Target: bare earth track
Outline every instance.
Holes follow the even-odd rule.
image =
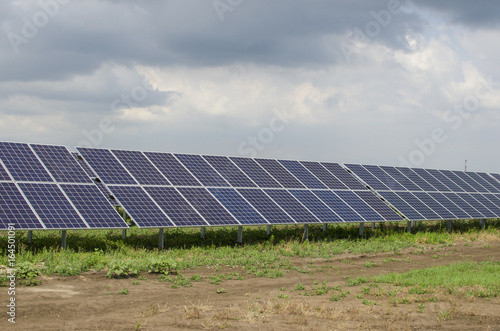
[[[44,277],[42,285],[31,287],[18,287],[16,292],[17,312],[16,324],[9,323],[5,315],[0,321],[0,330],[12,329],[27,330],[182,330],[197,329],[260,330],[500,330],[500,298],[480,298],[450,293],[443,289],[428,295],[415,296],[411,294],[400,293],[399,298],[407,298],[401,302],[396,302],[387,295],[377,295],[391,290],[398,291],[397,287],[383,284],[367,293],[363,293],[363,286],[369,286],[370,282],[353,286],[347,286],[348,277],[368,277],[389,272],[400,272],[464,261],[500,261],[500,242],[495,240],[490,242],[456,243],[448,247],[441,245],[429,246],[425,252],[415,249],[398,252],[368,255],[336,254],[329,260],[324,259],[292,258],[292,264],[310,272],[285,271],[285,276],[272,279],[252,276],[239,269],[227,269],[217,270],[206,268],[181,271],[188,280],[194,274],[202,276],[201,282],[192,282],[192,287],[171,288],[171,283],[157,281],[159,276],[143,273],[141,278],[107,279],[104,272],[91,272],[72,277]],[[331,301],[334,289],[323,295],[318,295],[313,291],[325,281],[332,287],[339,285],[346,295],[337,301]],[[236,271],[243,275],[243,280],[225,280],[218,284],[210,284],[209,275]],[[8,299],[6,288],[0,288],[0,302],[6,303]],[[121,289],[128,289],[128,295],[119,294]],[[305,286],[304,290],[296,289],[299,283]]]

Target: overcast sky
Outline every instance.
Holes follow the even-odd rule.
[[[500,110],[500,1],[373,0],[369,1],[260,0],[96,1],[42,0],[42,1],[0,1],[0,140],[65,145],[72,149],[78,145],[112,148],[327,161],[387,165],[395,165],[462,170],[467,158],[468,170],[500,173],[499,134]]]

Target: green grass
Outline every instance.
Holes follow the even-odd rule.
[[[398,286],[411,287],[410,292],[420,294],[425,293],[429,293],[429,287],[432,288],[440,287],[445,288],[451,293],[469,295],[483,297],[496,297],[500,295],[500,262],[483,262],[479,263],[468,261],[448,265],[419,269],[403,273],[393,273],[385,274],[373,277],[371,281],[382,283],[389,283]]]

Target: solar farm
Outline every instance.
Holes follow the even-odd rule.
[[[321,310],[334,312],[342,301],[356,313],[368,313],[384,302],[400,314],[409,309],[400,303],[406,299],[416,313],[407,315],[408,319],[418,319],[427,306],[432,305],[439,316],[431,321],[440,325],[450,318],[433,301],[431,295],[416,299],[399,287],[406,296],[386,295],[381,274],[413,270],[408,261],[417,260],[426,267],[448,265],[452,262],[471,264],[466,268],[499,274],[500,174],[492,173],[307,161],[189,154],[80,147],[73,153],[65,146],[4,142],[0,142],[0,228],[7,243],[7,231],[15,231],[19,260],[24,258],[22,252],[31,252],[21,264],[32,272],[24,284],[41,286],[44,275],[76,275],[60,265],[48,267],[46,260],[36,262],[36,256],[69,254],[97,260],[81,268],[102,283],[114,278],[113,288],[117,284],[149,282],[156,292],[167,291],[170,296],[182,290],[186,296],[179,305],[185,307],[180,329],[193,325],[199,327],[210,321],[210,327],[260,328],[275,314],[283,314],[293,328],[304,329],[313,322],[323,328],[332,317],[321,317]],[[217,318],[217,307],[235,293],[240,300],[253,300],[268,316],[260,320],[256,317]],[[484,286],[460,285],[450,292],[466,299],[486,297],[498,304],[499,282],[495,281]],[[156,306],[135,312],[135,328],[153,328],[155,316],[168,315],[167,303],[158,301]],[[131,257],[109,258],[118,251],[124,247],[140,255],[139,267],[130,266]],[[268,279],[265,302],[253,282],[260,277]],[[243,263],[229,257],[243,251],[256,257]],[[315,297],[306,305],[292,307],[291,296],[300,298]],[[210,262],[192,263],[196,254],[213,257]],[[442,293],[428,285],[419,284],[422,293]],[[192,301],[202,293],[199,298],[216,296],[209,304]],[[275,256],[264,269],[258,267],[272,252]],[[486,317],[487,322],[500,321],[500,316],[496,313]],[[200,268],[222,270],[219,282],[212,272]],[[338,315],[339,322],[348,322],[350,317]],[[347,293],[356,288],[361,291],[356,297]],[[123,287],[117,301],[129,293]],[[473,253],[475,260],[458,258]],[[281,329],[280,325],[271,323],[268,329]],[[442,300],[449,305],[451,299],[443,294]],[[203,304],[214,306],[203,313]],[[82,239],[101,238],[82,244]],[[235,316],[234,307],[224,306]],[[4,249],[4,266],[9,252]],[[130,324],[119,324],[121,328],[130,328]],[[460,296],[460,291],[467,291],[470,295]],[[455,285],[437,284],[451,289]],[[283,285],[273,280],[284,278]],[[247,289],[237,281],[246,281]],[[437,254],[427,254],[431,247]],[[366,327],[361,317],[359,327]],[[472,232],[479,240],[470,239]]]

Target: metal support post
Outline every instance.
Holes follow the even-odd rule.
[[[271,225],[268,225],[266,226],[267,236],[269,236],[271,235]]]
[[[452,226],[452,222],[453,221],[449,220],[447,222],[447,231],[450,232],[451,232]]]
[[[325,224],[327,223],[323,224],[323,231],[326,232],[327,230],[327,224]]]
[[[127,236],[127,229],[122,229],[122,240],[126,240]]]
[[[411,221],[407,221],[407,232],[410,233],[411,233],[412,226],[412,222]]]
[[[481,219],[480,222],[480,228],[483,229],[485,228],[485,222],[486,220],[485,219]]]
[[[67,245],[67,241],[66,239],[67,235],[66,230],[62,230],[62,248],[65,249],[66,249]]]
[[[305,224],[304,227],[304,241],[307,240],[308,240],[308,224]]]
[[[376,226],[375,222],[372,222],[371,224],[371,228],[374,230]]]
[[[32,242],[32,232],[30,229],[27,234],[27,240],[28,244],[31,244]]]
[[[159,249],[163,249],[164,247],[164,230],[163,228],[159,228]]]
[[[364,223],[360,223],[359,230],[359,236],[362,237],[363,235]]]
[[[200,235],[202,239],[205,239],[205,227],[201,227],[201,231]]]
[[[238,235],[237,242],[241,244],[242,243],[243,231],[242,233],[243,228],[242,226],[238,226]]]

